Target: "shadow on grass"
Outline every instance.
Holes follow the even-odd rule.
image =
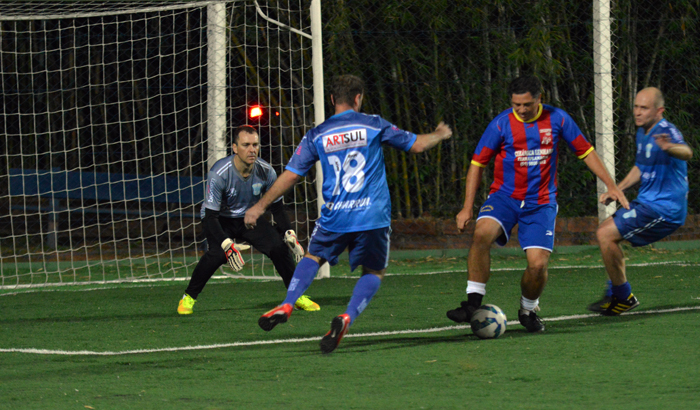
[[[345,309],[350,299],[351,295],[334,297],[315,297],[312,293],[307,295],[315,302],[320,305],[322,310],[326,310],[323,308],[340,308]],[[268,310],[282,303],[283,299],[278,300],[270,300],[267,302],[257,304],[256,308],[260,308],[266,310]]]
[[[558,321],[552,320],[548,322],[545,317],[546,331],[538,333],[529,333],[523,327],[516,325],[509,328],[502,338],[518,339],[522,337],[542,337],[555,336],[563,334],[590,333],[596,333],[610,326],[617,326],[621,324],[647,321],[651,316],[668,315],[698,314],[698,310],[681,310],[683,311],[663,312],[650,311],[612,317],[598,316]],[[368,351],[368,347],[372,346],[372,350],[391,350],[439,344],[469,343],[473,342],[488,343],[495,342],[495,340],[481,340],[469,330],[465,329],[462,334],[439,336],[420,336],[410,335],[376,336],[371,339],[357,339],[350,337],[344,339],[336,352],[343,351],[350,353],[360,353]],[[679,308],[679,306],[657,306],[654,310],[672,309]],[[700,307],[695,304],[682,307]]]

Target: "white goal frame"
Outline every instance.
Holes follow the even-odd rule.
[[[169,221],[162,237],[195,232],[199,223],[190,206],[167,203],[133,209],[136,201],[126,191],[123,197],[106,206],[92,199],[72,197],[71,181],[81,180],[80,190],[98,190],[98,180],[106,175],[105,185],[139,190],[139,194],[168,197],[204,193],[203,184],[188,186],[180,177],[174,190],[169,185],[181,175],[138,175],[134,181],[114,181],[114,174],[76,168],[47,168],[34,158],[19,165],[10,163],[13,153],[8,151],[7,160],[0,162],[0,209],[8,214],[0,231],[0,289],[166,280],[188,280],[202,251],[201,238],[175,246],[159,247],[152,253],[143,243],[151,239],[130,234],[143,231],[153,215],[177,220],[178,226],[172,227]],[[206,84],[197,86],[206,89],[206,110],[187,106],[186,110],[207,113],[189,127],[205,134],[200,145],[173,149],[191,151],[206,149],[206,164],[200,166],[201,173],[193,176],[200,182],[214,162],[229,152],[228,131],[241,124],[229,115],[235,109],[247,111],[249,103],[264,103],[269,116],[292,111],[290,125],[280,118],[279,143],[270,139],[272,156],[280,154],[274,164],[279,173],[283,168],[285,157],[308,129],[325,121],[320,0],[312,0],[308,10],[280,10],[279,3],[302,7],[302,1],[289,0],[267,4],[263,0],[177,1],[93,1],[61,2],[19,1],[0,4],[0,24],[15,24],[22,21],[36,28],[50,20],[72,21],[75,25],[101,18],[112,19],[166,14],[195,9],[206,10],[201,25],[206,28],[206,44],[195,45],[199,50],[182,52],[186,59],[206,47],[206,61],[192,70],[206,70]],[[313,80],[291,96],[283,95],[282,86],[262,81],[244,86],[253,94],[257,93],[261,101],[247,101],[245,106],[232,106],[231,83],[237,80],[228,78],[233,52],[241,53],[249,65],[252,55],[265,53],[265,48],[255,34],[261,32],[276,37],[287,36],[286,41],[305,44],[302,51],[278,49],[272,58],[295,63],[292,53],[311,54],[311,65],[295,69]],[[316,166],[316,180],[312,174],[292,194],[288,207],[294,211],[293,224],[300,235],[300,240],[305,246],[322,205],[320,168]],[[246,257],[248,267],[240,274],[233,274],[222,267],[223,276],[246,278],[279,279],[268,260],[252,250]],[[254,25],[242,29],[241,37],[251,36],[257,50],[241,51],[229,44],[235,13],[240,12],[249,17],[252,6],[257,16]],[[77,230],[66,219],[76,214],[96,213],[98,222],[79,228],[87,235],[97,231],[100,243],[75,245],[71,237]],[[134,212],[148,217],[127,217],[120,224],[128,237],[103,241],[100,233],[107,230],[100,219],[108,213],[113,217]],[[40,138],[38,134],[30,136],[15,132],[7,120],[2,122],[6,139]],[[267,124],[254,124],[272,135],[278,131],[271,118]],[[327,263],[319,272],[318,277],[329,277],[330,273]],[[44,74],[33,73],[10,74],[22,79]],[[40,226],[37,231],[17,229],[32,224]],[[48,111],[37,113],[35,121],[53,114]],[[133,125],[127,122],[118,124],[98,124],[126,128]],[[164,180],[166,185],[165,191],[157,191],[155,185]],[[116,232],[118,223],[106,222],[111,232]],[[314,118],[305,122],[304,113],[312,113]],[[143,182],[149,182],[149,190],[141,191]],[[293,16],[299,19],[286,21],[279,17]],[[28,41],[32,42],[36,32],[27,34]],[[15,117],[26,115],[19,107]],[[26,49],[33,53],[35,44],[29,44]],[[84,180],[92,171],[95,180]],[[278,83],[291,84],[292,80],[284,79]],[[307,102],[303,94],[312,93]],[[191,218],[181,217],[189,212]]]

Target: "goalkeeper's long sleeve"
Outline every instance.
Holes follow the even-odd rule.
[[[206,231],[215,238],[216,244],[220,244],[229,237],[224,233],[222,226],[219,221],[219,212],[206,208],[205,209],[205,215],[202,221],[203,226]]]

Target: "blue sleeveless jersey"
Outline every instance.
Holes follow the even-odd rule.
[[[303,176],[313,167],[316,161],[320,161],[323,172],[323,198],[325,202],[318,222],[324,229],[334,232],[356,232],[391,226],[391,201],[387,183],[382,143],[407,152],[416,141],[417,135],[400,129],[378,116],[359,113],[350,110],[332,116],[323,123],[307,132],[286,167],[291,172]]]
[[[685,144],[681,132],[671,123],[662,118],[646,135],[641,127],[636,134],[637,151],[635,164],[641,172],[641,180],[637,200],[649,206],[667,221],[673,223],[684,224],[687,213],[687,202],[688,188],[687,165],[686,161],[675,158],[667,154],[656,144],[654,135],[663,134],[668,134],[672,142]]]

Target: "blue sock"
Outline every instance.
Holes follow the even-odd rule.
[[[612,288],[612,281],[610,280],[608,280],[605,292],[605,296],[608,297],[612,297],[613,293]]]
[[[631,286],[628,281],[623,284],[618,286],[612,286],[612,294],[619,299],[623,300],[627,300],[631,294]]]
[[[297,265],[289,286],[286,297],[282,304],[290,304],[293,306],[299,297],[304,294],[313,281],[319,268],[319,264],[311,258],[304,257]]]
[[[358,280],[354,289],[353,294],[348,305],[346,312],[351,318],[351,324],[362,312],[369,303],[380,287],[381,279],[377,276],[373,274],[365,274]]]

